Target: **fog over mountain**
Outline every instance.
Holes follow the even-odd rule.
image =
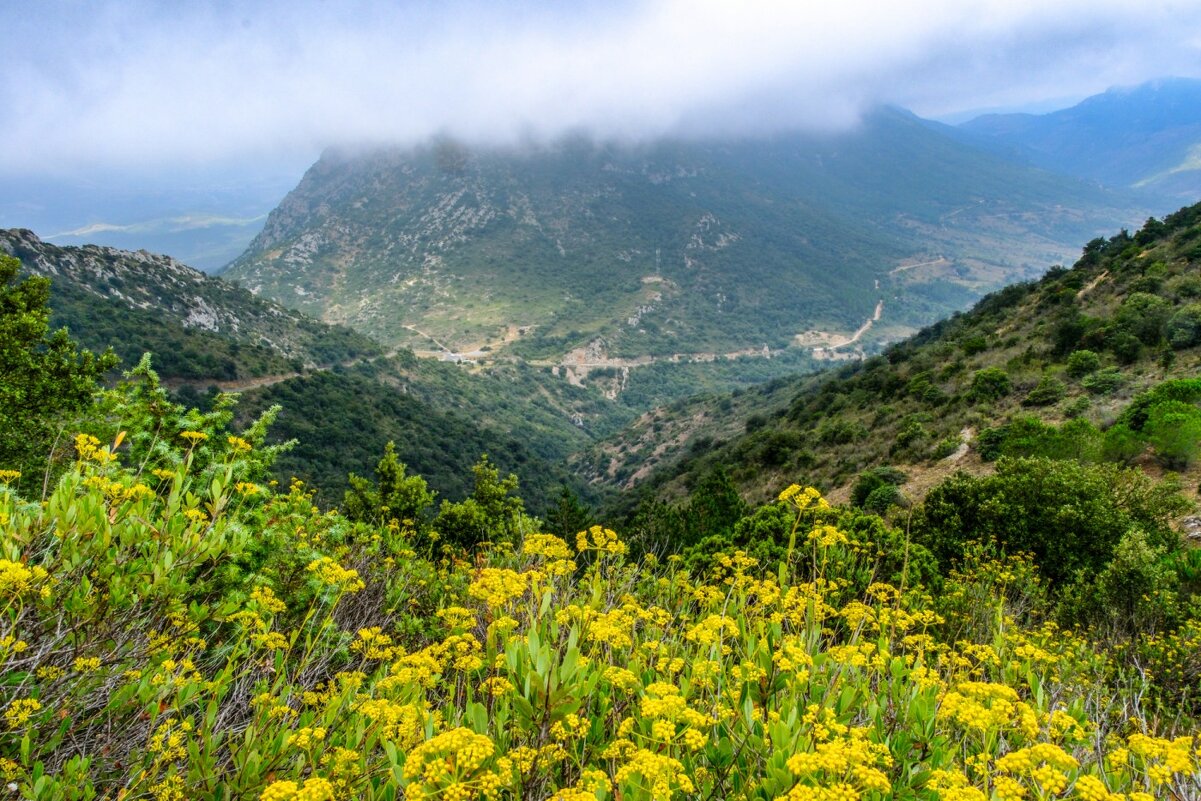
[[[0,21],[12,42],[0,55],[0,225],[31,227],[61,243],[79,243],[81,229],[113,245],[162,249],[211,269],[232,258],[291,184],[329,146],[417,143],[445,133],[472,144],[544,142],[577,130],[608,140],[764,135],[785,131],[851,129],[868,109],[891,103],[931,118],[979,108],[1040,109],[1049,98],[1069,103],[1105,89],[1167,75],[1201,75],[1201,3],[1066,0],[1062,2],[918,0],[903,5],[859,0],[830,5],[629,0],[546,5],[522,2],[283,2],[180,4],[141,0],[80,4],[54,1],[0,6]]]
[[[1197,74],[1201,5],[1159,1],[1138,4],[1105,0],[1059,2],[918,0],[903,5],[856,0],[833,4],[685,2],[681,0],[539,5],[458,0],[447,3],[316,3],[190,4],[139,2],[9,4],[0,14],[8,36],[24,45],[0,53],[0,103],[6,118],[0,134],[0,162],[7,170],[153,161],[219,161],[355,141],[414,142],[443,130],[472,141],[548,137],[581,126],[602,137],[652,137],[663,134],[851,125],[865,106],[887,101],[925,114],[1091,93],[1162,74]]]

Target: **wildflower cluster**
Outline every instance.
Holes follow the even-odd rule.
[[[0,658],[12,679],[0,693],[0,771],[23,797],[49,801],[95,797],[340,801],[344,799],[663,801],[700,797],[838,801],[1066,799],[1142,801],[1197,797],[1201,781],[1201,742],[1185,731],[1159,731],[1111,703],[1113,667],[1083,637],[1044,625],[1025,625],[1007,614],[1003,590],[988,628],[967,626],[978,587],[1009,587],[1002,573],[955,578],[938,602],[913,580],[886,581],[873,569],[874,549],[845,529],[817,490],[791,486],[781,497],[805,557],[768,565],[742,551],[723,552],[693,573],[674,559],[633,561],[618,533],[597,525],[569,539],[534,532],[506,546],[418,559],[399,528],[373,527],[318,509],[302,484],[281,493],[242,470],[265,450],[202,420],[180,423],[153,490],[124,495],[143,481],[86,436],[75,444],[80,458],[46,503],[8,503],[0,550]]]

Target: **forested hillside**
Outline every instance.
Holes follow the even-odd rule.
[[[1140,231],[1091,241],[1074,267],[1053,269],[1038,281],[1013,285],[983,299],[970,311],[947,319],[874,357],[829,373],[766,386],[725,398],[704,398],[655,410],[614,440],[594,450],[584,463],[597,483],[629,486],[642,481],[665,496],[677,496],[719,465],[748,496],[763,500],[800,476],[844,499],[862,471],[890,468],[892,479],[915,501],[938,479],[960,468],[984,472],[999,455],[1040,455],[1119,464],[1141,464],[1153,473],[1181,470],[1196,490],[1201,422],[1195,378],[1201,373],[1201,205],[1147,223]]]
[[[40,240],[31,231],[0,231],[0,250],[20,258],[21,274],[50,278],[50,323],[66,329],[97,354],[111,347],[122,363],[108,374],[113,378],[137,364],[149,352],[153,368],[181,399],[206,408],[220,390],[243,392],[242,419],[282,402],[286,409],[271,433],[273,443],[299,439],[297,447],[278,458],[279,481],[302,477],[326,506],[339,500],[348,472],[368,472],[387,442],[395,441],[402,457],[425,475],[442,496],[461,498],[468,489],[471,466],[485,453],[504,469],[530,473],[526,494],[537,510],[555,501],[564,483],[587,493],[565,469],[566,456],[627,423],[633,415],[601,394],[551,377],[543,371],[518,365],[500,365],[485,374],[471,373],[455,364],[419,359],[406,349],[386,355],[374,341],[344,327],[327,325],[253,295],[234,283],[196,271],[166,257],[93,246],[60,248]]]
[[[18,258],[27,272],[52,279],[53,323],[67,326],[80,341],[97,351],[111,346],[127,364],[135,364],[144,352],[155,352],[157,368],[166,379],[230,381],[346,362],[381,353],[377,343],[344,327],[326,325],[254,295],[234,284],[213,278],[165,256],[96,246],[60,247],[44,242],[29,230],[0,230],[0,251]]]

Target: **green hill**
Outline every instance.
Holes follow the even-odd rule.
[[[567,468],[567,456],[618,430],[633,417],[595,391],[548,379],[534,369],[512,365],[474,374],[455,364],[416,358],[405,350],[394,356],[346,369],[313,372],[245,392],[240,408],[246,420],[275,404],[284,407],[271,433],[273,443],[298,439],[296,448],[282,455],[277,464],[280,477],[299,476],[320,492],[319,499],[325,505],[339,501],[349,473],[368,474],[390,441],[394,441],[399,458],[429,480],[431,487],[443,496],[460,499],[469,489],[472,465],[485,452],[504,472],[517,472],[523,478],[522,493],[534,511],[543,512],[565,484],[584,496],[591,493]]]
[[[369,338],[344,327],[327,325],[255,296],[235,284],[214,278],[165,256],[98,246],[60,247],[43,241],[27,229],[0,230],[0,250],[20,259],[25,271],[52,279],[52,323],[68,327],[81,344],[99,351],[111,345],[126,364],[136,363],[143,352],[154,352],[156,369],[165,379],[235,381],[335,364],[380,354],[380,347]]]
[[[325,154],[275,211],[249,249],[224,273],[257,293],[332,322],[350,325],[384,342],[490,360],[512,356],[562,366],[628,367],[639,362],[810,348],[846,340],[880,309],[881,315],[858,344],[901,337],[993,289],[1067,256],[1073,244],[1141,217],[1130,199],[1072,179],[1021,166],[957,141],[903,111],[881,108],[851,132],[834,135],[787,135],[769,139],[620,145],[577,138],[528,149],[471,150],[448,140],[413,149]]]
[[[1038,281],[1015,284],[984,298],[971,311],[951,317],[876,356],[829,373],[777,382],[730,396],[704,397],[654,410],[622,434],[578,458],[577,465],[598,487],[645,485],[663,497],[677,497],[719,465],[752,500],[770,497],[791,482],[809,482],[844,500],[861,471],[892,466],[906,494],[919,498],[929,486],[960,468],[985,473],[998,455],[1034,455],[1141,464],[1150,472],[1183,471],[1190,487],[1201,477],[1195,456],[1201,447],[1201,414],[1192,406],[1201,396],[1193,385],[1157,390],[1201,376],[1201,208],[1200,204],[1148,223],[1140,232],[1090,241],[1074,268],[1055,268]],[[1147,421],[1147,408],[1165,401],[1182,402],[1173,421]]]

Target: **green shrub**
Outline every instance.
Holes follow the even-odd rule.
[[[985,337],[981,335],[974,335],[963,340],[960,344],[962,350],[965,355],[970,356],[978,354],[988,349],[988,343]]]
[[[1140,472],[1107,465],[1086,465],[1071,461],[1006,457],[998,461],[996,474],[977,478],[960,472],[932,489],[924,503],[918,528],[922,540],[946,567],[962,556],[967,542],[995,542],[1004,554],[1031,553],[1043,574],[1054,585],[1064,585],[1082,570],[1096,573],[1104,569],[1123,534],[1136,524],[1146,530],[1152,545],[1166,547],[1179,541],[1170,527],[1172,519],[1190,506],[1173,488],[1160,486]]]
[[[1087,396],[1080,396],[1067,403],[1063,408],[1063,413],[1065,418],[1072,419],[1080,417],[1087,413],[1091,406],[1091,402]]]
[[[1176,349],[1188,348],[1201,343],[1201,304],[1190,304],[1176,312],[1168,321],[1166,325],[1166,334],[1169,344]]]
[[[1065,396],[1066,388],[1063,382],[1049,373],[1045,373],[1037,384],[1022,401],[1023,406],[1047,406],[1055,404]]]
[[[907,448],[922,439],[928,436],[928,432],[922,423],[916,419],[909,418],[904,421],[894,440],[894,451]]]
[[[1172,307],[1168,301],[1157,295],[1142,291],[1136,291],[1127,296],[1115,316],[1115,321],[1119,328],[1132,334],[1143,344],[1154,345],[1162,338],[1165,325],[1171,313]]]
[[[1109,428],[1104,435],[1102,446],[1102,457],[1106,460],[1126,465],[1130,464],[1141,454],[1146,450],[1146,443],[1142,436],[1122,423],[1117,423]]]
[[[982,402],[988,402],[998,400],[1009,394],[1011,390],[1011,383],[1007,374],[1003,369],[996,367],[988,367],[975,372],[969,392],[969,396],[973,401]]]
[[[1108,345],[1110,350],[1121,364],[1131,364],[1138,360],[1142,352],[1143,344],[1137,336],[1125,330],[1120,330],[1111,333],[1107,339]]]
[[[868,512],[883,516],[894,506],[903,507],[909,507],[910,501],[897,485],[886,484],[875,488],[864,500],[863,509]]]
[[[397,458],[394,442],[388,441],[384,455],[375,468],[375,483],[352,473],[348,478],[349,488],[344,495],[342,511],[349,519],[377,526],[384,525],[406,526],[415,530],[426,522],[435,497],[423,477],[406,475],[407,467]]]
[[[1104,636],[1121,639],[1149,635],[1177,625],[1180,612],[1178,592],[1179,579],[1166,558],[1167,548],[1152,545],[1145,531],[1135,527],[1125,533],[1115,549],[1111,561],[1095,576],[1083,573],[1076,584],[1066,592],[1058,610],[1060,619],[1067,626],[1086,624]]]
[[[868,433],[866,428],[860,423],[843,419],[827,420],[817,431],[817,436],[820,443],[830,445],[845,444],[863,439]]]
[[[800,432],[793,430],[772,430],[763,440],[758,453],[758,461],[765,466],[776,467],[788,464],[802,448],[804,440]]]
[[[994,461],[1002,456],[1007,433],[1006,427],[991,427],[980,430],[975,441],[975,448],[983,461],[988,462]]]
[[[1078,350],[1072,352],[1068,357],[1066,370],[1068,375],[1074,378],[1081,378],[1094,372],[1100,367],[1100,356],[1092,350]]]
[[[862,509],[868,497],[877,489],[883,486],[897,486],[903,484],[908,480],[908,476],[900,469],[889,466],[883,466],[870,469],[861,473],[856,480],[851,491],[851,504]]]
[[[1165,400],[1150,408],[1143,431],[1147,440],[1155,449],[1157,454],[1169,467],[1183,469],[1194,461],[1201,450],[1201,409],[1194,405],[1182,401]]]
[[[952,435],[945,438],[936,443],[931,453],[931,460],[939,460],[950,456],[959,448],[961,441],[959,436]]]
[[[1081,386],[1090,393],[1096,395],[1109,395],[1117,391],[1124,384],[1126,379],[1117,367],[1109,367],[1095,372],[1085,377],[1081,382]]]

